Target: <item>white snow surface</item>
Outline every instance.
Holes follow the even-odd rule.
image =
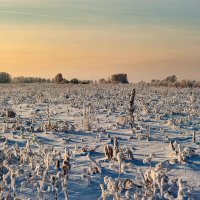
[[[134,159],[124,161],[127,163],[132,163],[134,167],[126,172],[121,174],[120,179],[131,179],[135,183],[140,184],[140,176],[137,169],[141,169],[144,173],[147,169],[154,168],[157,163],[173,159],[169,145],[170,141],[175,141],[181,145],[181,149],[188,147],[194,149],[195,155],[187,158],[183,163],[170,162],[168,171],[166,173],[170,180],[181,179],[187,181],[187,185],[193,187],[192,194],[194,199],[200,199],[200,131],[200,89],[168,88],[144,87],[140,85],[135,85],[131,84],[123,85],[118,84],[112,85],[107,84],[99,85],[92,84],[88,85],[76,85],[66,84],[62,85],[46,84],[32,84],[16,85],[0,85],[0,107],[1,111],[0,124],[0,149],[3,153],[6,139],[8,148],[12,148],[17,143],[20,149],[25,148],[28,139],[35,137],[45,145],[43,146],[49,149],[52,147],[56,150],[62,152],[62,163],[66,146],[73,153],[70,157],[71,168],[69,175],[68,191],[70,200],[98,200],[101,196],[101,191],[100,184],[104,184],[104,176],[118,178],[118,172],[109,168],[110,164],[118,165],[116,160],[107,161],[104,154],[104,147],[108,144],[112,146],[109,136],[113,138],[117,136],[120,150],[126,147],[131,147],[133,153]],[[54,163],[50,161],[49,172],[44,184],[44,190],[42,197],[38,197],[37,185],[42,178],[38,176],[28,181],[27,175],[16,177],[16,195],[15,199],[55,199],[53,192],[48,192],[47,189],[50,184],[49,176],[57,173]],[[120,117],[129,117],[129,95],[132,88],[136,88],[135,111],[135,123],[137,133],[141,135],[140,141],[132,132],[129,123],[123,125],[119,123]],[[97,174],[89,175],[91,180],[90,185],[82,176],[92,163],[86,157],[91,149],[96,148],[94,152],[90,152],[90,157],[96,161],[102,168],[102,174]],[[45,132],[41,132],[37,130],[40,125],[50,122],[52,123],[67,124],[69,129],[65,131],[54,130]],[[84,131],[82,124],[84,111],[84,107],[90,107],[91,111],[89,118],[91,127],[91,131]],[[29,163],[21,163],[14,159],[8,164],[33,175],[33,169],[30,168]],[[10,199],[14,199],[13,192],[10,188],[10,179],[8,177],[4,192],[10,193]],[[16,114],[15,118],[6,117],[4,114],[5,109],[12,109]],[[143,160],[151,154],[155,154],[155,158],[152,158],[152,162],[144,164]],[[34,143],[30,143],[31,152],[38,152],[38,146]],[[150,126],[150,130],[151,136],[149,140],[145,138],[147,130],[146,126]],[[58,200],[65,199],[63,192],[59,188],[58,193]],[[3,168],[1,162],[0,167],[0,175],[6,174],[7,170]],[[24,130],[12,128],[18,119],[18,126],[25,128]],[[196,132],[196,143],[192,143],[193,132]],[[121,199],[125,199],[125,190],[121,194]],[[26,183],[24,188],[20,188],[22,182]],[[84,152],[80,150],[84,147],[89,151]],[[34,131],[29,130],[32,123]],[[176,191],[173,199],[177,198]],[[39,158],[33,162],[40,162]],[[113,199],[112,195],[107,199]],[[4,182],[1,180],[0,185]]]

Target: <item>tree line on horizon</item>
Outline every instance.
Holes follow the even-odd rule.
[[[106,78],[101,78],[98,83],[100,84],[113,83],[111,84],[118,83],[128,84],[129,82],[128,83],[128,78],[127,74],[113,74],[112,76],[108,78],[108,80],[104,79]],[[93,83],[97,84],[97,81],[90,80],[86,80],[82,81],[75,78],[74,78],[70,81],[69,81],[64,78],[63,77],[61,73],[60,73],[58,74],[57,74],[53,80],[53,82],[60,84],[66,83],[79,84],[89,84]]]
[[[178,87],[183,88],[189,88],[200,87],[200,81],[192,80],[188,80],[184,79],[182,80],[178,80],[177,76],[175,75],[171,75],[173,76],[169,76],[161,80],[156,79],[152,79],[150,83],[148,83],[141,81],[140,83],[148,86],[165,87],[173,87],[180,88]]]
[[[22,76],[18,77],[10,77],[12,76],[8,73],[4,72],[0,72],[0,82],[1,84],[12,83],[50,83],[51,81],[51,79],[49,79],[38,77],[26,77]]]
[[[5,72],[0,72],[0,83],[11,83],[15,84],[22,83],[49,83],[66,84],[70,84],[68,83],[75,84],[90,84],[94,83],[97,84],[97,81],[89,80],[80,80],[76,78],[74,78],[70,80],[65,79],[61,73],[58,73],[53,79],[49,79],[38,77],[26,77],[22,76],[18,77],[11,77],[11,75]],[[108,78],[108,80],[104,79],[105,78],[100,79],[98,83],[102,84],[107,83],[129,83],[128,80],[127,74],[115,74]]]
[[[76,78],[74,78],[70,80],[65,79],[61,73],[59,73],[55,76],[56,77],[52,79],[52,83],[63,84],[70,84],[68,83],[75,84],[92,84],[93,82],[93,80],[80,80]]]
[[[123,73],[119,74],[114,74],[106,80],[105,78],[101,78],[97,83],[97,81],[89,80],[80,80],[76,78],[74,78],[70,80],[65,79],[61,73],[58,73],[53,79],[49,79],[38,77],[26,77],[22,76],[18,77],[13,77],[8,73],[4,72],[0,72],[0,83],[2,84],[11,83],[15,84],[22,83],[47,83],[66,84],[70,84],[68,83],[75,84],[98,84],[96,83],[103,84],[115,84],[120,83],[127,84],[129,83],[127,74]],[[146,86],[165,87],[176,87],[187,88],[187,87],[191,88],[198,87],[200,88],[200,81],[190,80],[180,80],[179,81],[175,74],[171,76],[169,76],[162,80],[156,79],[152,79],[151,82],[146,82],[142,81],[138,83],[144,85]]]
[[[81,84],[79,83],[86,84],[92,83],[94,82],[89,80],[87,81],[81,81],[75,78],[69,81],[63,78],[61,73],[60,75],[60,73],[55,76],[55,78],[51,79],[44,78],[38,77],[27,77],[21,76],[17,77],[13,77],[8,73],[4,72],[0,72],[0,83],[4,84],[9,83],[17,84],[22,83],[64,83]]]

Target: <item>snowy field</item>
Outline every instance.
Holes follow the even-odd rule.
[[[134,85],[72,85],[34,84],[32,85],[0,85],[0,199],[41,200],[45,199],[52,200],[57,199],[82,200],[113,199],[117,200],[164,199],[200,199],[200,95],[199,89],[151,88]],[[131,127],[130,104],[130,96],[132,88],[136,88],[133,117],[134,115],[134,123]]]

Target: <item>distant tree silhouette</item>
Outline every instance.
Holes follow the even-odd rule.
[[[71,81],[66,80],[68,79],[63,79],[63,83],[67,84]]]
[[[128,80],[127,74],[115,74],[111,76],[111,82],[114,83],[129,83]]]
[[[0,83],[11,83],[11,75],[5,72],[0,72]]]
[[[165,81],[174,83],[175,82],[177,81],[177,77],[174,75],[170,76],[168,76],[165,80]]]
[[[79,81],[79,83],[84,84],[92,84],[94,82],[91,80],[82,80],[84,81]]]
[[[12,78],[12,83],[49,83],[51,82],[50,79],[48,79],[37,77],[26,77],[22,76],[20,77],[16,77]]]
[[[106,78],[103,78],[99,79],[99,84],[103,84],[108,82],[104,79]]]
[[[63,83],[63,77],[61,73],[58,73],[55,77],[55,82],[58,83],[58,84]]]
[[[79,80],[77,78],[73,78],[71,81],[72,84],[79,84]]]
[[[162,80],[156,80],[154,79],[150,82],[152,83],[148,83],[146,84],[150,86],[167,87],[176,87],[187,88],[187,87],[191,88],[196,87],[200,87],[200,82],[198,82],[194,80],[183,80],[179,81],[177,77],[174,75],[170,76],[169,76]]]

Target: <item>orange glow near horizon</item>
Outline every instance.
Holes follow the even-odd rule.
[[[0,71],[5,71],[9,73],[13,76],[37,76],[49,78],[54,77],[56,73],[60,72],[68,79],[75,77],[82,79],[98,79],[104,77],[106,78],[114,73],[128,73],[130,81],[136,82],[142,80],[150,80],[154,78],[161,78],[175,73],[179,78],[186,78],[199,79],[200,67],[200,59],[199,55],[200,49],[196,42],[200,37],[197,33],[183,32],[175,29],[170,31],[165,27],[159,27],[141,26],[126,27],[120,26],[83,27],[64,27],[60,25],[25,25],[4,25],[0,27],[0,36],[1,40],[0,51]]]

